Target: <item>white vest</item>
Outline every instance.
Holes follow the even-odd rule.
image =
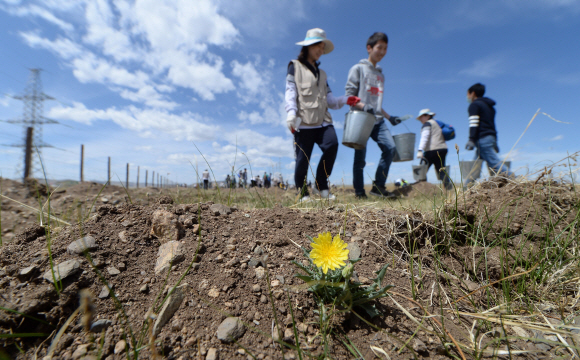
[[[307,67],[297,60],[293,60],[295,72],[294,76],[298,95],[297,103],[298,115],[302,121],[302,125],[311,126],[320,126],[323,122],[332,123],[331,115],[328,111],[327,98],[327,78],[326,74],[323,70],[319,69],[319,75],[318,79]]]
[[[435,120],[432,119],[428,121],[431,125],[430,141],[427,144],[425,151],[436,150],[447,149],[447,145],[443,136],[441,128]]]

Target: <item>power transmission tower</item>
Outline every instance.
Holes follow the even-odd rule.
[[[43,142],[42,138],[43,128],[43,124],[59,124],[54,120],[43,117],[44,101],[49,100],[54,100],[54,98],[44,93],[42,87],[42,82],[40,76],[41,69],[30,69],[30,76],[23,95],[13,96],[14,99],[23,101],[23,118],[15,120],[6,120],[5,122],[24,125],[24,141],[20,144],[13,144],[8,146],[24,148],[23,158],[24,162],[24,177],[29,176],[34,178],[34,172],[40,170],[40,164],[39,160],[42,148],[49,147],[54,147]],[[31,133],[27,128],[32,128],[33,137],[32,140],[32,146],[26,146],[26,135]],[[38,157],[26,152],[31,151],[38,150]],[[34,160],[30,161],[31,157]]]

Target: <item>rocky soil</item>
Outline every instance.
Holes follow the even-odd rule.
[[[387,358],[380,351],[386,352],[392,359],[424,358],[473,357],[473,339],[504,357],[529,357],[508,352],[512,350],[531,351],[535,354],[571,354],[550,341],[559,339],[552,332],[537,332],[517,326],[482,325],[473,330],[474,317],[466,314],[497,305],[489,302],[502,289],[498,284],[458,300],[482,286],[511,274],[523,261],[504,262],[505,250],[465,244],[465,229],[482,216],[478,209],[486,203],[489,216],[503,217],[506,208],[492,205],[502,196],[520,200],[530,193],[506,182],[491,181],[469,191],[461,208],[449,202],[445,211],[436,215],[407,210],[332,207],[314,211],[277,207],[270,209],[244,210],[213,203],[177,204],[168,196],[157,197],[152,204],[101,203],[87,221],[71,226],[58,226],[51,231],[37,225],[29,226],[0,250],[0,334],[47,334],[43,336],[0,338],[5,353],[15,359],[43,358],[51,352],[54,359],[124,359],[138,349],[140,358],[151,358],[156,354],[168,359],[263,359],[298,358],[297,351],[274,343],[276,321],[280,324],[282,340],[289,344],[296,344],[311,357],[321,356],[326,347],[334,359]],[[314,236],[325,231],[341,235],[348,243],[352,258],[363,258],[355,267],[357,280],[367,285],[384,263],[390,264],[385,280],[394,285],[392,297],[381,299],[377,306],[383,315],[372,319],[360,312],[362,320],[351,314],[336,316],[333,334],[323,342],[316,303],[294,275],[300,271],[291,261],[304,262],[299,246],[309,248],[307,235]],[[506,212],[523,226],[509,236],[535,240],[533,223],[528,226],[520,207]],[[561,186],[541,201],[553,203],[554,196],[570,208],[578,202],[569,187]],[[560,311],[556,306],[542,308],[552,324],[561,325]],[[554,216],[539,202],[533,202],[542,216]],[[452,244],[449,251],[434,252],[437,243]],[[491,227],[490,234],[500,235],[505,227]],[[481,276],[483,263],[489,271],[488,277]],[[361,352],[355,356],[344,342]],[[60,329],[63,333],[57,341],[53,340]],[[543,340],[525,341],[526,336]],[[573,335],[562,335],[571,343]],[[463,344],[462,352],[453,344]],[[509,349],[504,340],[510,336]]]

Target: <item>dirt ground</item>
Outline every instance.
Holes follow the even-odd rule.
[[[506,358],[534,358],[571,353],[557,344],[556,334],[488,321],[476,323],[482,309],[488,309],[490,318],[502,312],[495,309],[506,282],[494,282],[532,267],[527,261],[537,250],[542,231],[541,222],[553,221],[560,234],[576,236],[575,211],[578,201],[573,188],[564,184],[518,184],[494,178],[467,191],[458,201],[449,200],[441,213],[424,213],[414,210],[336,205],[307,210],[277,206],[266,209],[244,209],[211,203],[179,203],[150,189],[143,189],[143,197],[129,204],[122,188],[108,187],[99,196],[94,214],[85,210],[87,205],[102,188],[97,184],[82,184],[53,195],[53,215],[77,224],[69,226],[52,221],[50,228],[38,226],[36,215],[12,202],[2,201],[2,237],[11,239],[0,248],[0,334],[46,334],[42,336],[0,338],[5,354],[14,359],[44,358],[53,342],[53,359],[125,359],[139,342],[139,358],[153,358],[153,352],[168,359],[252,359],[297,359],[299,354],[272,341],[276,321],[280,325],[285,343],[297,344],[309,358],[319,358],[327,350],[333,359],[474,358],[478,348],[482,355]],[[305,261],[299,246],[309,248],[309,237],[327,231],[341,236],[363,259],[355,265],[358,281],[367,285],[384,264],[390,264],[385,280],[394,286],[389,297],[376,302],[382,315],[372,319],[355,307],[362,320],[351,313],[336,315],[332,334],[323,340],[315,300],[294,275],[301,272],[291,261]],[[142,329],[162,317],[161,302],[176,283],[181,287],[166,303],[176,300],[176,309],[154,337],[155,347],[149,345],[150,334]],[[488,235],[511,240],[505,247],[487,247],[469,243],[466,232],[479,221]],[[216,336],[221,323],[231,315],[240,318],[246,330],[236,343],[224,342]],[[21,183],[3,181],[3,194],[38,209],[38,202]],[[545,306],[542,310],[551,326],[558,326],[578,310],[575,303],[566,308]],[[56,265],[69,261],[75,268],[57,291],[49,281],[51,260]],[[173,261],[164,271],[156,272],[161,250],[168,243],[174,244]],[[96,244],[84,254],[71,251],[71,243],[89,235]],[[409,190],[406,196],[433,196],[436,187],[424,182]],[[87,221],[78,221],[79,214],[63,212],[70,201],[84,205]],[[81,300],[81,289],[88,289],[91,306]],[[559,333],[570,344],[578,339],[563,330]],[[561,295],[574,297],[577,291],[572,286]],[[74,313],[82,303],[79,317]]]

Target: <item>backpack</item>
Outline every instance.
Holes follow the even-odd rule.
[[[454,127],[450,125],[438,120],[435,120],[441,129],[444,138],[446,142],[455,138],[455,132]]]

